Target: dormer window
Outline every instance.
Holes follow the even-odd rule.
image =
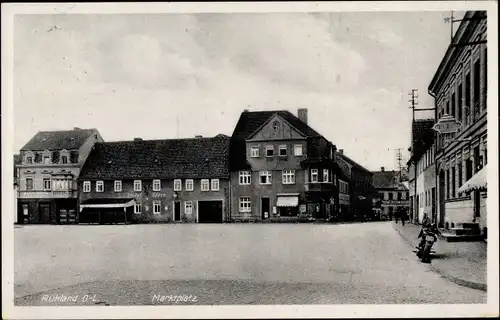
[[[26,163],[29,164],[33,164],[33,157],[32,156],[28,156],[27,158],[26,156]]]
[[[69,162],[69,152],[67,150],[63,149],[62,151],[61,149],[60,156],[60,163],[63,164],[68,164]]]
[[[44,150],[42,154],[42,160],[43,164],[51,164],[52,162],[52,152],[48,151],[50,150]]]
[[[68,157],[66,156],[61,156],[61,163],[63,164],[67,164],[68,162]]]
[[[43,156],[43,163],[46,164],[50,164],[51,162],[50,156]]]

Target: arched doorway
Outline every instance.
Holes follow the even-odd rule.
[[[444,203],[445,195],[445,174],[444,170],[441,169],[439,172],[439,194],[438,198],[439,216],[439,227],[442,228],[444,227],[445,213],[445,201]]]

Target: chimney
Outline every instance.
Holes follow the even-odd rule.
[[[308,117],[307,108],[299,108],[298,111],[298,116],[299,120],[300,120],[306,124],[307,124]]]
[[[200,135],[195,135],[195,138],[201,138],[204,136]]]
[[[78,127],[74,127],[73,130],[75,131],[82,130],[82,129]]]
[[[339,149],[338,153],[339,151],[340,155],[341,153],[342,155],[344,150],[343,149]]]
[[[249,110],[248,109],[244,109],[243,112],[249,112]]]
[[[134,139],[135,142],[141,141],[144,139],[140,138],[137,137],[135,138]]]
[[[381,167],[381,171],[384,172],[385,171],[385,167]]]

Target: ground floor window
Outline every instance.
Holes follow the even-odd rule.
[[[160,214],[161,212],[161,202],[156,200],[157,201],[153,201],[153,214]]]
[[[251,201],[250,197],[240,197],[239,202],[239,212],[251,212]]]
[[[142,204],[140,203],[136,203],[134,206],[134,213],[137,214],[141,214],[142,212]]]
[[[280,216],[297,216],[298,212],[298,208],[296,207],[281,207],[280,206],[279,211]]]

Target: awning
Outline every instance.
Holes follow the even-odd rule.
[[[487,173],[486,166],[485,166],[470,179],[458,189],[458,193],[465,192],[470,192],[476,190],[483,190],[487,189]]]
[[[298,196],[278,196],[276,207],[297,207],[298,205],[299,199],[298,201]]]
[[[126,208],[135,205],[135,199],[88,199],[90,200],[83,201],[80,205],[80,211],[82,211],[82,209],[89,208]]]

